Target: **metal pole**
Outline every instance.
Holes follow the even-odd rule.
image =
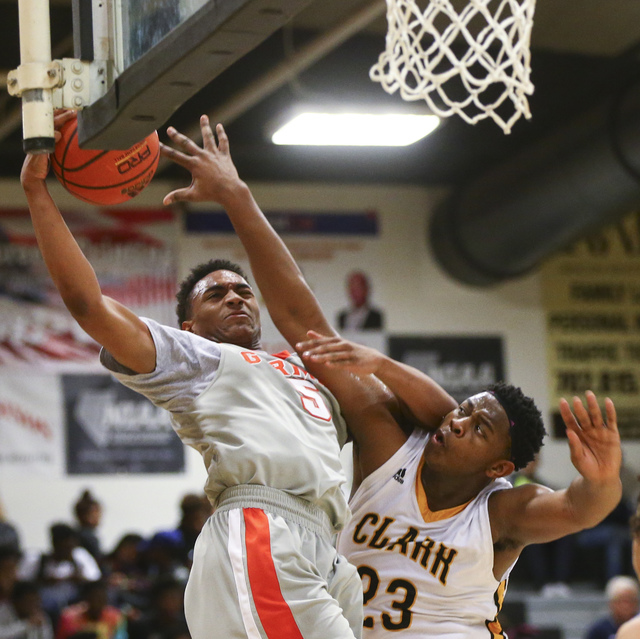
[[[51,44],[49,10],[49,0],[19,0],[19,20],[21,71],[34,80],[22,93],[23,147],[24,151],[30,153],[50,153],[54,151],[55,142],[54,136],[52,88],[45,88],[45,81],[40,82],[38,78],[47,76],[47,69],[51,63]]]

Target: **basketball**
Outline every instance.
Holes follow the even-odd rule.
[[[99,205],[113,205],[125,202],[139,194],[150,182],[157,168],[159,160],[159,142],[158,135],[155,131],[143,140],[127,150],[84,150],[79,147],[77,137],[77,119],[75,118],[64,124],[60,130],[61,138],[56,142],[55,151],[51,159],[54,173],[64,188],[76,197],[88,203]]]

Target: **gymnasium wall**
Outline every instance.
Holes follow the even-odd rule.
[[[536,398],[545,417],[550,411],[546,357],[545,324],[540,275],[535,274],[489,289],[474,289],[450,280],[426,252],[426,229],[429,215],[443,193],[414,187],[270,184],[254,184],[254,195],[265,211],[326,214],[373,213],[378,222],[378,233],[369,236],[285,235],[329,318],[347,303],[343,278],[351,268],[361,268],[372,277],[374,304],[384,310],[387,335],[436,336],[489,336],[502,338],[506,379]],[[89,487],[104,506],[103,522],[99,532],[105,548],[109,550],[123,533],[131,531],[145,535],[176,525],[179,518],[178,503],[185,492],[200,491],[204,481],[204,470],[197,453],[188,450],[185,474],[46,477],[0,467],[0,500],[7,518],[19,528],[25,547],[47,547],[47,528],[54,521],[71,519],[71,506],[83,488]],[[177,239],[180,277],[194,264],[222,253],[243,260],[240,247],[232,234],[184,234]],[[566,485],[574,475],[565,440],[548,440],[542,452],[540,474],[554,485]],[[155,182],[133,202],[142,207],[159,206],[163,195],[174,187]],[[0,195],[4,208],[25,206],[18,182],[0,182]],[[625,443],[625,460],[628,465],[640,469],[640,442]],[[277,347],[279,339],[272,326],[266,321],[265,340],[269,346]],[[52,183],[52,191],[60,204],[78,205]],[[204,212],[216,212],[215,207],[199,206]],[[0,383],[12,371],[0,371]]]

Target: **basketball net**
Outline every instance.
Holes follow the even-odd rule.
[[[426,0],[427,6],[422,11],[415,0],[386,0],[388,28],[386,48],[370,71],[371,79],[380,83],[389,94],[399,90],[403,99],[409,101],[424,99],[431,110],[442,118],[457,114],[471,124],[490,117],[508,134],[519,116],[531,117],[527,97],[535,91],[530,79],[530,40],[536,0],[469,0],[458,14],[450,0]]]

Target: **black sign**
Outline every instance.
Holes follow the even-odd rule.
[[[459,402],[485,389],[488,385],[504,379],[502,339],[498,337],[403,337],[389,337],[389,353],[392,358],[412,366],[428,375],[438,383]]]
[[[184,447],[170,425],[169,412],[155,406],[141,395],[127,388],[108,375],[84,375],[63,375],[66,421],[66,467],[68,475],[89,474],[142,473],[175,473],[184,471]]]

